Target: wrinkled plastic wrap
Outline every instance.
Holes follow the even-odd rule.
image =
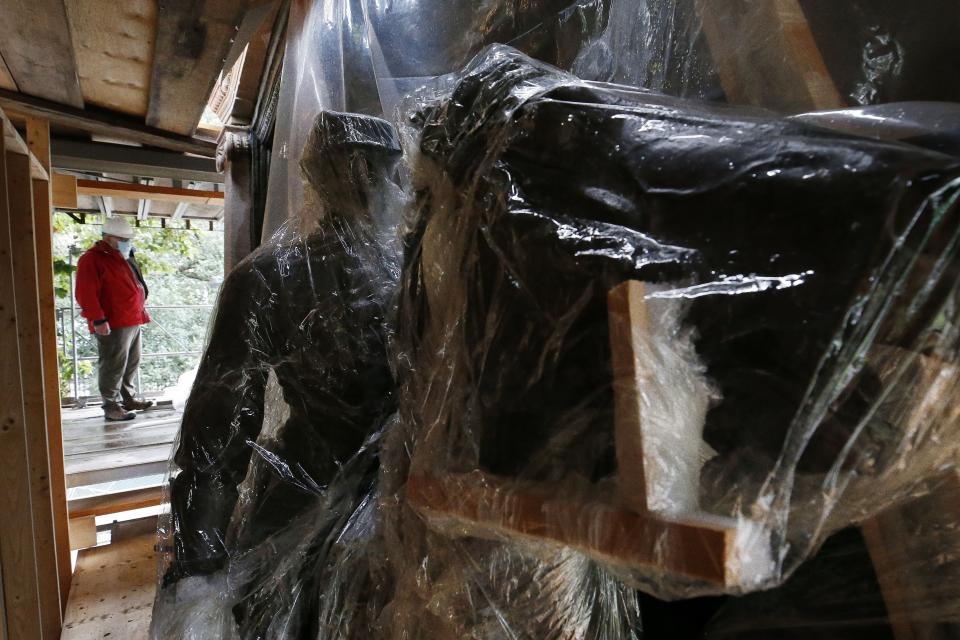
[[[873,103],[948,96],[899,90],[852,93],[862,76],[893,88],[879,61],[837,77],[837,102],[785,118],[811,107],[803,91],[768,102],[763,91],[791,82],[776,66],[779,33],[756,28],[762,3],[746,3],[736,34],[756,71],[744,92],[736,92],[703,3],[677,1],[387,2],[322,0],[293,3],[263,246],[227,278],[174,458],[153,634],[155,638],[601,639],[778,636],[795,627],[836,638],[856,627],[867,634],[904,625],[958,623],[955,559],[960,551],[952,505],[960,430],[960,235],[960,118],[955,104]],[[822,27],[830,8],[802,1],[822,51],[843,35]]]
[[[401,148],[391,124],[368,116],[324,112],[317,117],[307,141],[301,164],[307,198],[301,215],[232,271],[223,286],[210,339],[185,410],[174,459],[176,469],[170,484],[170,518],[163,532],[168,551],[153,629],[155,637],[228,637],[235,618],[240,638],[285,637],[283,629],[309,629],[315,625],[317,583],[327,537],[341,528],[357,498],[369,489],[377,458],[364,449],[393,411],[395,400],[393,377],[388,362],[388,306],[399,274],[395,225],[402,198],[394,179]]]
[[[399,327],[407,346],[409,378],[400,400],[411,429],[413,501],[433,527],[448,534],[570,543],[643,591],[665,598],[751,591],[780,584],[833,531],[861,522],[917,491],[957,459],[957,305],[960,166],[955,159],[908,145],[855,138],[788,121],[690,103],[618,87],[586,84],[506,49],[493,49],[472,62],[449,99],[423,109],[415,211],[407,246]],[[630,279],[643,284],[627,338],[615,335],[609,292]],[[713,567],[700,545],[718,526],[730,537],[723,547],[725,566]],[[694,526],[693,541],[674,528],[670,524]],[[637,419],[621,431],[621,410]],[[637,542],[645,535],[654,535],[652,549]],[[633,371],[621,371],[625,351]]]

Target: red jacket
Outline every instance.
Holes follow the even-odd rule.
[[[105,318],[113,328],[136,326],[148,323],[150,319],[145,309],[146,298],[144,289],[134,274],[131,267],[119,252],[105,241],[99,241],[82,256],[78,263],[76,279],[76,298],[82,310],[82,314],[88,321],[88,327],[93,333],[93,322]]]

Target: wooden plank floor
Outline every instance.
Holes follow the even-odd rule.
[[[112,640],[145,640],[148,636],[152,605],[155,592],[156,573],[155,534],[134,537],[101,547],[79,551],[60,640],[101,640],[105,638]]]
[[[161,408],[140,413],[135,420],[126,422],[106,422],[99,406],[65,411],[62,418],[66,477],[68,488],[164,473],[167,469],[167,464],[182,415],[180,411],[172,408]]]

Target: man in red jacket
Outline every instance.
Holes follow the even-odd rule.
[[[97,338],[99,354],[99,369],[98,380],[106,419],[111,421],[132,420],[137,416],[133,411],[148,409],[154,402],[137,399],[134,395],[134,382],[141,356],[141,326],[151,321],[145,309],[147,290],[138,267],[131,260],[133,229],[128,222],[118,217],[110,217],[103,224],[103,239],[85,252],[78,262],[76,297],[90,330]]]

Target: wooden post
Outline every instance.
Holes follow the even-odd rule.
[[[60,399],[59,374],[52,242],[53,238],[52,217],[52,178],[49,122],[27,117],[27,146],[46,171],[51,180],[33,180],[34,216],[43,367],[47,422],[47,441],[49,453],[50,482],[61,607],[61,613],[65,611],[72,578],[68,525],[68,513],[66,493]]]
[[[0,487],[0,510],[4,515],[0,520],[0,561],[2,565],[4,606],[7,638],[42,638],[32,503],[30,481],[31,477],[27,446],[27,431],[20,373],[21,355],[19,346],[13,270],[12,243],[7,188],[6,151],[0,154],[0,351],[4,355],[0,360]],[[0,121],[6,139],[8,122]]]
[[[31,176],[30,157],[7,152],[7,184],[11,236],[16,239],[11,248],[19,343],[21,358],[20,367],[30,472],[34,533],[39,591],[44,638],[58,638],[62,613],[51,495],[50,470],[47,436],[45,378],[42,353],[39,289],[34,227],[33,184]]]
[[[784,112],[798,112],[821,109],[836,109],[845,106],[817,46],[802,8],[797,0],[696,0],[696,8],[724,90],[730,103],[756,105]]]

